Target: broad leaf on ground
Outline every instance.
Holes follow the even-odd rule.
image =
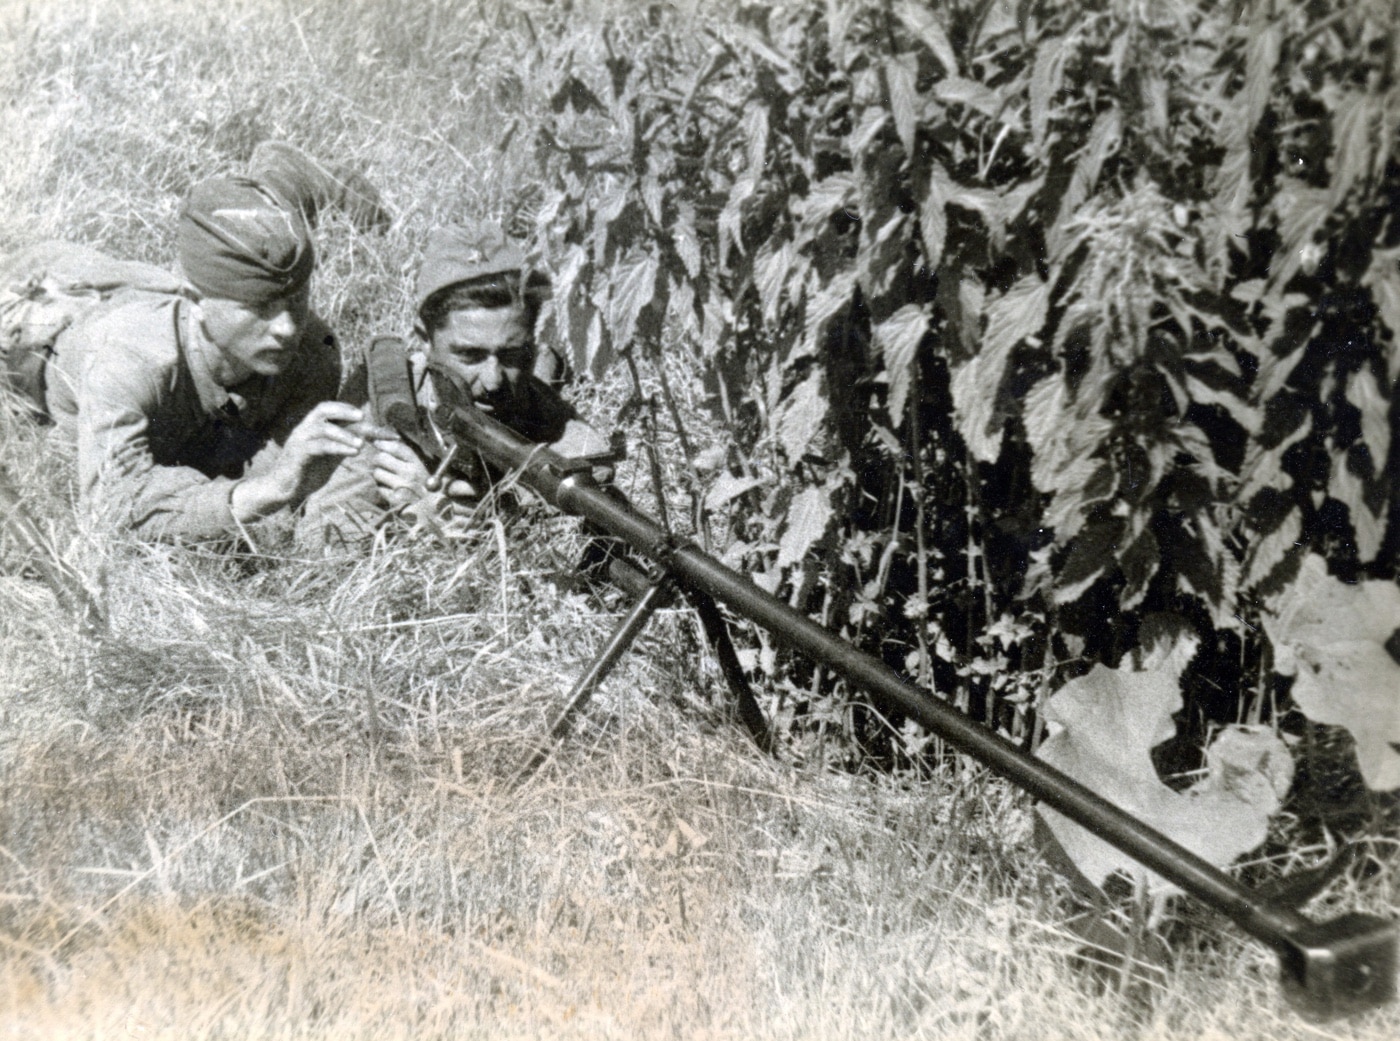
[[[1325,561],[1311,553],[1302,562],[1296,582],[1286,589],[1263,615],[1264,625],[1272,643],[1277,671],[1295,677],[1292,694],[1300,710],[1315,722],[1346,727],[1355,740],[1361,774],[1371,789],[1388,790],[1400,787],[1400,666],[1391,650],[1400,640],[1400,588],[1394,582],[1368,581],[1350,586],[1328,575]]]
[[[1088,674],[1065,685],[1046,704],[1045,717],[1055,730],[1038,751],[1041,758],[1212,863],[1224,867],[1265,840],[1269,817],[1276,812],[1292,778],[1292,761],[1282,741],[1270,731],[1229,727],[1208,750],[1208,776],[1184,792],[1176,792],[1160,781],[1149,754],[1152,747],[1175,734],[1172,714],[1181,709],[1180,672],[1190,657],[1189,645],[1180,645],[1157,667],[1139,670],[1098,665]],[[1144,879],[1155,889],[1169,884],[1103,840],[1057,812],[1042,806],[1038,811],[1061,850],[1090,883],[1099,886],[1116,871]]]

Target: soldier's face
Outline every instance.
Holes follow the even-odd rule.
[[[442,325],[430,335],[430,350],[433,361],[452,372],[468,387],[477,405],[487,410],[507,404],[515,394],[522,375],[529,372],[533,363],[534,347],[531,331],[527,326],[523,309],[518,307],[464,308],[450,311]]]
[[[214,297],[205,297],[200,302],[201,326],[206,336],[224,355],[235,377],[278,375],[289,367],[298,348],[308,313],[308,291],[306,287],[291,296],[276,298],[261,305]]]

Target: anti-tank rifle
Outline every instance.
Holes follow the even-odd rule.
[[[787,605],[685,539],[676,537],[613,491],[599,485],[587,460],[569,460],[521,435],[468,402],[439,405],[431,417],[420,417],[398,344],[376,343],[370,354],[371,383],[379,416],[439,463],[436,480],[454,473],[478,476],[480,463],[506,474],[553,506],[620,540],[650,565],[651,575],[630,613],[576,686],[565,709],[551,723],[551,736],[556,738],[655,611],[675,588],[712,609],[706,632],[714,639],[715,602],[768,631],[775,639],[817,661],[865,693],[883,710],[906,716],[1217,911],[1277,952],[1284,993],[1300,1010],[1319,1019],[1354,1013],[1383,1005],[1396,997],[1397,923],[1354,911],[1326,921],[1313,921],[1292,907],[1254,892],[1202,858],[1057,769],[1036,758]],[[766,735],[756,703],[744,706],[741,688],[741,714],[761,741]],[[531,772],[547,753],[540,753],[524,769]]]

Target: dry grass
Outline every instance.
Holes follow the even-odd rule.
[[[53,546],[101,591],[113,631],[90,642],[0,539],[0,1033],[13,1038],[723,1038],[1394,1037],[1400,1030],[1394,1010],[1319,1030],[1279,1007],[1270,956],[1216,921],[1198,922],[1150,1004],[1094,990],[1071,965],[1065,894],[1032,854],[1026,803],[970,766],[929,781],[833,776],[763,760],[726,720],[716,671],[685,612],[666,613],[600,693],[582,726],[538,776],[518,791],[508,781],[618,609],[562,587],[556,579],[582,549],[573,524],[539,514],[501,515],[448,546],[426,539],[392,541],[357,559],[298,560],[275,525],[258,533],[263,555],[237,559],[101,539],[74,522],[70,481],[41,430],[0,417],[0,453]],[[505,4],[305,5],[249,0],[210,7],[172,0],[70,6],[0,3],[0,250],[56,234],[165,263],[177,198],[194,178],[237,167],[261,135],[287,136],[322,156],[358,161],[399,215],[385,236],[363,236],[333,217],[324,227],[316,303],[353,346],[374,331],[407,327],[407,279],[428,226],[455,216],[503,212],[525,171],[520,151],[494,151],[506,114],[530,103],[528,68],[504,62],[518,24]],[[1393,869],[1332,892],[1332,903],[1384,907],[1398,897]],[[622,390],[585,386],[585,403],[605,420]]]

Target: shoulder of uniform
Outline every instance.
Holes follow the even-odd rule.
[[[101,340],[101,355],[106,358],[135,355],[150,364],[175,364],[179,355],[176,327],[180,297],[170,294],[133,291],[118,296],[97,306],[77,321],[64,339],[70,343],[77,339]]]

